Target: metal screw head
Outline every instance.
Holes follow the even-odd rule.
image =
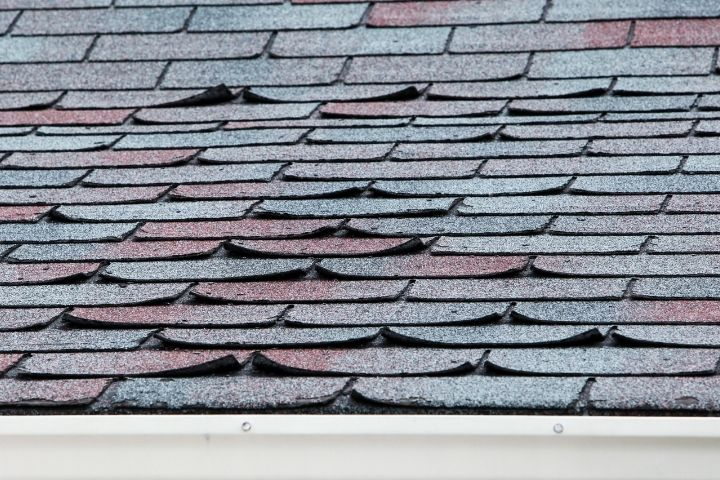
[[[252,427],[251,423],[246,421],[241,424],[241,427],[242,431],[247,432],[249,432],[252,428]]]
[[[562,424],[558,423],[553,426],[553,430],[556,434],[560,434],[563,433],[564,429],[564,427]]]

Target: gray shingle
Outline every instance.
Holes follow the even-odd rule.
[[[297,87],[262,87],[249,89],[253,97],[275,102],[307,102],[330,101],[361,101],[398,100],[416,98],[420,95],[420,91],[425,89],[427,85],[349,85],[342,84],[338,85]],[[248,98],[247,90],[244,97]]]
[[[122,9],[88,9],[66,10],[39,10],[25,12],[13,29],[13,34],[38,34],[42,35],[88,33],[133,33],[166,32],[180,31],[191,12],[191,8],[124,8]]]
[[[397,236],[416,235],[420,236],[439,235],[481,235],[485,234],[498,235],[513,233],[530,233],[539,232],[549,221],[551,217],[526,217],[509,216],[505,217],[465,217],[419,218],[413,219],[397,218],[351,219],[347,226],[350,230],[372,235]]]
[[[76,351],[91,350],[95,351],[118,350],[130,350],[136,348],[153,333],[152,330],[57,330],[47,329],[49,330],[22,332],[10,332],[0,333],[0,351],[7,352],[41,352],[64,351]]]
[[[61,92],[45,92],[23,93],[8,93],[4,92],[0,94],[0,110],[20,110],[44,108],[53,104],[61,97]]]
[[[720,233],[720,215],[710,215],[692,214],[688,215],[675,214],[671,215],[651,215],[615,216],[611,215],[576,217],[559,217],[550,228],[550,232],[563,233],[594,234],[618,234],[623,235],[654,234],[682,234],[705,233]]]
[[[695,130],[697,135],[710,135],[712,136],[720,134],[720,120],[702,120],[698,125]]]
[[[174,261],[140,262],[113,262],[102,272],[103,276],[117,280],[138,281],[189,281],[212,280],[257,279],[296,275],[303,273],[312,266],[312,261],[308,259],[232,259],[224,258],[212,259],[202,260]]]
[[[529,214],[572,214],[595,213],[646,213],[658,211],[664,199],[662,195],[650,196],[593,196],[571,195],[545,195],[541,196],[491,197],[470,197],[465,199],[457,212],[462,215],[498,215]]]
[[[8,258],[14,261],[27,262],[77,261],[142,260],[157,258],[170,259],[201,257],[210,255],[219,248],[219,241],[203,241],[145,242],[137,242],[132,240],[121,242],[109,242],[87,243],[80,244],[74,243],[34,244],[22,245],[14,250]]]
[[[5,37],[0,40],[0,61],[4,63],[28,63],[62,61],[75,61],[82,60],[85,53],[92,43],[92,36],[73,36],[60,38],[38,37]]]
[[[338,76],[345,60],[341,58],[317,58],[313,59],[270,59],[188,61],[172,63],[162,81],[162,87],[173,88],[191,88],[208,87],[223,83],[229,86],[298,85],[331,84]]]
[[[242,182],[240,183],[204,185],[180,185],[170,192],[171,198],[184,199],[244,199],[248,198],[263,199],[286,199],[319,198],[349,196],[361,193],[367,186],[369,182]],[[0,203],[2,200],[2,192],[0,192]]]
[[[510,104],[509,108],[511,112],[536,114],[543,113],[590,112],[623,112],[646,111],[682,111],[689,110],[695,101],[695,95],[675,95],[673,96],[652,96],[628,97],[624,96],[612,97],[565,98],[555,99],[525,99],[513,100]],[[599,128],[611,128],[614,126],[606,126],[600,125]],[[644,128],[651,129],[653,125]],[[588,136],[595,136],[589,133]]]
[[[97,170],[83,180],[85,185],[108,185],[121,186],[187,183],[207,183],[256,180],[267,181],[278,171],[281,165],[277,164],[247,164],[243,165],[187,165],[175,167],[107,169]]]
[[[145,125],[133,123],[132,124],[109,126],[95,126],[91,127],[87,126],[70,127],[60,126],[42,126],[37,129],[37,134],[44,136],[67,135],[97,135],[120,134],[146,134],[172,132],[208,132],[216,130],[220,126],[220,122],[215,123],[183,124],[173,124]]]
[[[691,137],[687,138],[670,138],[658,139],[654,138],[642,139],[602,139],[593,141],[587,153],[599,155],[631,155],[638,154],[642,155],[685,154],[715,154],[720,153],[720,138],[714,137]]]
[[[135,223],[125,223],[94,225],[51,223],[39,223],[37,224],[4,224],[0,230],[0,242],[8,243],[13,242],[38,243],[63,241],[86,242],[99,240],[114,241],[122,239],[139,225]]]
[[[351,217],[363,216],[367,217],[401,215],[424,215],[446,213],[455,199],[426,198],[408,199],[394,199],[358,198],[357,199],[339,200],[267,200],[254,209],[257,214],[281,217],[301,217],[318,218]]]
[[[61,206],[52,213],[55,217],[70,221],[103,222],[145,220],[178,220],[201,219],[218,219],[241,218],[254,202],[248,201],[206,201],[204,202],[180,202],[118,205],[99,205]]]
[[[535,55],[529,74],[530,78],[557,78],[652,75],[705,75],[711,73],[712,49],[704,48],[643,48],[614,50],[616,49],[558,52],[540,52]]]
[[[49,309],[28,308],[24,309],[4,309],[0,310],[0,331],[7,331],[22,330],[32,328],[43,327],[49,324],[59,317],[63,313],[63,309],[59,308]]]
[[[514,159],[510,160],[502,159],[489,159],[481,170],[481,175],[494,176],[526,176],[549,175],[583,175],[606,174],[643,173],[668,173],[675,170],[679,167],[682,156],[650,156],[648,157],[596,157],[562,158]]]
[[[164,62],[114,62],[112,63],[68,63],[3,65],[3,74],[0,78],[0,90],[10,91],[60,90],[93,89],[128,89],[153,88],[164,67]]]
[[[70,186],[87,173],[87,170],[59,170],[2,170],[0,177],[0,187],[8,188],[29,187],[57,187]],[[0,145],[2,145],[2,140],[0,140]]]
[[[639,298],[656,299],[682,299],[686,298],[705,299],[716,299],[720,298],[720,278],[712,277],[686,277],[682,278],[645,278],[639,279],[632,289],[633,297]]]
[[[257,410],[306,407],[327,404],[339,395],[347,382],[345,379],[315,378],[208,377],[188,379],[132,379],[115,383],[106,393],[99,406],[109,408],[114,405],[135,408],[182,410],[189,409],[232,409]]]
[[[639,95],[653,94],[708,93],[720,92],[720,79],[712,76],[692,77],[670,77],[622,77],[618,79],[613,89],[615,93]],[[704,104],[704,99],[701,99],[700,106]]]
[[[596,375],[601,376],[612,375],[709,375],[714,373],[719,354],[712,350],[688,349],[657,349],[653,348],[639,349],[613,348],[571,348],[567,349],[538,349],[492,350],[486,364],[492,370],[508,373],[516,373],[546,375]]]
[[[148,327],[263,327],[272,326],[285,309],[283,305],[202,305],[177,304],[175,305],[157,305],[129,307],[101,307],[75,308],[63,315],[63,319],[74,325],[90,328],[124,327],[131,328]]]
[[[716,235],[664,235],[650,240],[647,251],[651,253],[720,253],[720,237]]]
[[[275,130],[268,129],[264,130],[241,130],[219,131],[204,133],[180,133],[174,134],[170,133],[156,134],[127,135],[114,146],[117,150],[128,149],[143,149],[164,148],[171,149],[185,147],[218,147],[281,143],[294,143],[305,133],[306,129],[295,129]]]
[[[22,151],[32,152],[41,151],[87,151],[103,149],[107,147],[120,138],[119,136],[96,135],[74,136],[44,136],[29,135],[25,136],[0,136],[0,151],[13,151],[17,152]]]
[[[228,104],[213,106],[167,108],[156,108],[144,109],[132,116],[143,123],[187,123],[244,120],[261,120],[307,118],[318,105],[313,103],[277,104],[241,104]]]
[[[354,59],[352,63],[346,79],[347,83],[384,83],[442,81],[469,81],[514,78],[522,74],[528,61],[528,54],[484,55],[474,55],[430,56],[392,57],[388,56],[366,57]]]
[[[161,302],[176,299],[190,284],[153,284],[131,285],[89,284],[81,285],[54,285],[32,286],[0,286],[0,306],[11,307],[42,306],[59,306],[64,307],[76,305],[132,305]]]
[[[309,161],[332,160],[374,160],[383,158],[392,148],[392,144],[315,145],[297,144],[296,145],[261,146],[230,148],[211,148],[200,154],[200,158],[207,162],[220,163],[235,163],[273,161]]]
[[[598,237],[538,235],[540,236],[507,236],[485,237],[441,237],[432,247],[432,252],[442,254],[514,254],[519,253],[532,254],[555,253],[637,253],[645,240],[645,236],[618,236]]]
[[[720,399],[717,394],[720,390],[719,377],[698,378],[646,377],[635,377],[627,378],[619,377],[617,378],[601,378],[593,385],[590,395],[590,403],[593,409],[608,410],[695,411],[706,413],[720,411]]]
[[[610,86],[610,80],[598,78],[596,79],[544,80],[528,81],[524,79],[511,81],[464,83],[437,83],[432,86],[428,95],[429,98],[450,99],[518,98],[532,98],[582,96],[601,94],[608,90]]]
[[[396,128],[328,128],[315,130],[308,136],[308,140],[315,143],[361,143],[370,142],[374,143],[393,142],[452,142],[480,140],[490,138],[497,129],[496,127],[422,127],[409,126]]]
[[[559,191],[571,180],[566,177],[548,177],[546,178],[500,179],[479,178],[456,180],[415,180],[379,181],[371,187],[373,191],[385,194],[399,196],[473,196],[506,195],[534,193],[550,193]]]
[[[408,298],[412,300],[445,300],[464,301],[487,300],[508,300],[512,301],[524,299],[605,299],[620,298],[625,290],[628,282],[622,279],[558,279],[536,278],[515,278],[510,280],[504,279],[450,280],[420,279],[411,288]]]
[[[378,29],[356,28],[349,30],[328,31],[324,30],[293,32],[280,32],[273,44],[271,51],[273,55],[280,57],[304,57],[360,55],[411,54],[438,54],[443,52],[445,44],[450,32],[450,28],[398,28]]]
[[[720,11],[717,4],[712,0],[695,0],[691,2],[679,2],[671,0],[656,0],[652,2],[647,2],[643,0],[601,0],[590,3],[580,0],[557,0],[549,10],[547,19],[551,21],[568,21],[610,19],[619,19],[679,17],[717,17]]]
[[[695,305],[687,301],[673,303],[658,301],[575,301],[568,302],[559,301],[555,302],[520,302],[513,310],[512,317],[524,322],[547,324],[580,324],[601,325],[644,323],[701,323],[706,320],[711,322],[713,317],[709,314],[713,309],[708,305]]]
[[[269,39],[269,34],[253,33],[231,34],[222,33],[216,34],[183,34],[109,35],[100,37],[93,48],[90,56],[90,60],[155,60],[198,59],[245,58],[258,56],[263,50],[265,45]]]
[[[9,27],[20,12],[16,11],[0,11],[0,34],[6,33]]]
[[[514,325],[489,325],[485,326],[455,327],[391,327],[382,334],[397,342],[415,345],[447,347],[445,346],[487,347],[510,346],[516,347],[527,346],[564,346],[594,343],[603,340],[603,335],[598,329],[581,326]]]
[[[645,194],[660,193],[713,192],[720,192],[720,176],[714,175],[649,175],[645,176],[635,175],[609,176],[590,176],[578,178],[570,188],[572,192],[587,193],[617,193],[624,194],[641,193]]]
[[[425,117],[418,117],[413,121],[413,125],[418,126],[459,125],[503,125],[526,124],[566,123],[587,122],[593,122],[599,120],[601,114],[597,113],[591,114],[545,115],[526,115],[528,116],[519,115],[483,117],[443,117],[439,118]],[[613,114],[609,113],[605,116]]]
[[[392,153],[392,158],[399,159],[450,158],[505,157],[551,156],[574,155],[579,154],[587,142],[575,140],[562,140],[560,141],[539,141],[491,142],[444,144],[400,144]]]
[[[203,93],[202,88],[192,90],[127,90],[97,91],[67,92],[58,103],[58,107],[68,109],[99,108],[118,108],[143,107],[177,101]]]
[[[673,122],[612,123],[561,124],[547,125],[528,125],[506,126],[501,133],[502,137],[516,139],[537,139],[548,138],[552,139],[567,138],[603,138],[626,137],[651,137],[684,136],[689,133],[693,125],[692,121],[681,122],[675,121]]]
[[[301,327],[318,326],[350,326],[425,325],[477,324],[499,319],[508,306],[504,303],[432,303],[428,302],[412,303],[362,303],[340,304],[296,304],[284,317],[286,324]]]
[[[366,4],[306,5],[297,5],[286,4],[282,5],[254,6],[230,7],[199,7],[189,26],[189,31],[243,31],[266,30],[317,29],[340,28],[347,28],[358,24],[366,8]]]
[[[720,327],[713,325],[679,325],[667,326],[633,325],[631,326],[622,326],[613,331],[612,335],[616,340],[634,345],[665,347],[720,347]]]
[[[478,363],[484,352],[482,349],[473,350],[445,349],[412,349],[392,348],[371,348],[338,350],[275,350],[265,351],[254,358],[253,364],[260,368],[288,373],[308,375],[318,374],[323,375],[393,376],[453,374],[469,371]]]
[[[671,276],[715,276],[720,275],[720,255],[626,255],[604,256],[542,256],[537,258],[533,264],[534,269],[543,272],[566,276]]]
[[[324,328],[320,329],[294,328],[277,328],[273,329],[164,329],[157,335],[164,343],[175,346],[217,347],[230,348],[296,347],[311,347],[349,345],[369,342],[379,335],[378,328]]]
[[[357,179],[420,178],[451,178],[472,177],[479,168],[481,161],[471,160],[455,160],[441,161],[423,161],[415,162],[411,161],[393,162],[353,162],[343,163],[335,162],[313,163],[296,163],[283,171],[283,179],[288,180],[304,180]]]
[[[469,376],[456,378],[405,378],[401,379],[367,378],[360,379],[353,387],[353,395],[364,401],[397,407],[449,408],[536,409],[568,409],[577,400],[586,380],[577,378],[531,378],[509,377]]]

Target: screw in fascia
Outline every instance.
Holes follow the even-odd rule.
[[[562,424],[558,423],[554,425],[553,428],[554,433],[559,434],[563,433],[564,429],[564,427]]]
[[[252,427],[251,423],[246,421],[241,424],[241,428],[243,432],[249,432],[252,428]]]

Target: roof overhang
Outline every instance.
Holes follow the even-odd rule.
[[[720,418],[682,417],[462,416],[291,415],[138,415],[130,416],[0,416],[0,479],[174,479],[332,480],[405,479],[411,480],[493,479],[679,479],[686,480],[720,478]]]

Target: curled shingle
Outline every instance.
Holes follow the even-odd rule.
[[[224,245],[229,251],[243,254],[286,257],[307,256],[315,257],[324,256],[365,256],[398,254],[422,248],[424,244],[417,237],[409,238],[364,238],[342,237],[327,237],[321,238],[286,240],[232,240]]]
[[[196,347],[233,348],[294,347],[299,348],[345,345],[352,345],[370,342],[379,334],[378,328],[322,328],[314,329],[304,328],[260,329],[235,329],[165,329],[156,335],[164,343],[173,346]]]

